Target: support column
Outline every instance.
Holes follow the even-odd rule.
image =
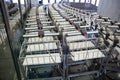
[[[54,0],[54,3],[56,3],[56,0]]]
[[[50,3],[50,0],[48,0],[48,3]]]
[[[92,1],[93,0],[90,0],[90,5]]]
[[[13,3],[13,0],[10,0],[11,3]]]
[[[97,0],[95,0],[95,6],[97,4]]]
[[[21,3],[20,0],[18,0],[19,12],[20,12],[21,24],[23,23],[23,19],[21,7]]]
[[[24,0],[24,1],[25,11],[26,9],[26,0]]]
[[[66,1],[69,2],[69,0]]]
[[[75,0],[72,1],[75,3]]]
[[[32,8],[31,0],[30,1],[30,8]]]
[[[79,0],[79,3],[81,3],[81,0]]]
[[[85,1],[84,3],[86,3],[86,0]]]

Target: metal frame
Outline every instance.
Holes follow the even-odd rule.
[[[100,59],[94,59],[94,58],[89,60],[89,61],[96,60],[98,60],[98,62],[96,61],[96,63],[100,63],[101,63],[101,64],[98,70],[91,69],[91,71],[74,74],[70,74],[70,76],[68,72],[69,66],[70,66],[78,64],[83,65],[87,65],[87,59],[82,61],[76,61],[69,64],[68,62],[68,58],[69,59],[71,55],[70,54],[71,51],[69,49],[68,42],[66,41],[66,37],[69,36],[82,35],[88,38],[85,39],[80,41],[81,42],[83,42],[91,40],[91,42],[95,41],[96,40],[96,42],[99,42],[99,39],[101,39],[101,36],[98,36],[97,39],[94,38],[96,38],[95,34],[101,34],[102,36],[103,42],[105,39],[100,30],[101,29],[95,29],[97,30],[90,32],[92,31],[87,31],[87,29],[91,28],[89,27],[93,27],[93,26],[90,22],[92,21],[90,20],[94,18],[90,16],[92,15],[90,14],[91,15],[87,15],[88,13],[84,11],[78,12],[80,11],[75,8],[71,7],[70,7],[64,4],[59,4],[59,6],[55,4],[51,5],[49,5],[49,14],[51,17],[54,23],[57,27],[58,33],[54,34],[44,34],[44,36],[56,35],[58,36],[59,34],[59,37],[58,37],[60,41],[62,46],[61,53],[62,53],[61,56],[62,65],[63,65],[61,70],[60,68],[61,73],[64,73],[62,74],[63,80],[68,80],[72,77],[80,76],[85,75],[96,74],[97,79],[98,78],[102,72],[106,72],[107,67],[106,67],[109,61],[110,56],[104,53],[106,53],[107,53],[106,49],[107,49],[105,44],[104,47],[105,45],[105,49],[102,49],[101,46],[99,47],[99,44],[95,44],[95,45],[98,50],[99,48],[102,53],[103,52],[105,56],[105,58],[101,57]],[[90,21],[87,22],[89,22],[88,25],[90,26],[87,26],[86,22],[84,25],[86,26],[81,26],[81,24],[79,24],[80,23],[84,23],[84,21],[82,21],[78,22],[79,26],[78,24],[78,27],[76,27],[76,22],[74,23],[75,20],[73,20],[74,17],[78,17],[78,16],[84,20],[86,19],[84,18],[89,18]],[[63,33],[67,31],[72,31],[72,29],[75,31],[78,31],[78,33],[73,33],[67,35]],[[24,38],[37,37],[40,35],[23,35]],[[40,15],[37,10],[38,10],[37,8],[36,13],[37,13],[35,19],[36,17],[36,21],[40,21],[37,19],[39,18],[38,15]],[[23,42],[23,45],[36,44],[40,43],[41,42],[37,42],[33,43],[26,43],[24,44]],[[69,27],[71,28],[66,28],[64,27],[68,27],[68,25],[74,25],[72,26],[76,28],[74,30],[73,28]],[[89,39],[88,35],[86,34],[94,34],[90,36],[95,36],[93,39],[93,37]],[[37,29],[32,32],[41,32],[42,34],[42,31]],[[111,47],[113,48],[108,47],[111,49],[107,52],[109,53],[109,52],[115,48]],[[66,11],[68,13],[65,13],[66,16],[62,16],[64,15],[64,12],[62,11]],[[85,34],[80,31],[80,29],[85,31]],[[39,23],[35,25],[38,27],[41,25]],[[58,19],[65,19],[65,21],[64,22]],[[86,48],[84,50],[88,51],[90,49]],[[108,60],[105,60],[105,59],[107,56]],[[104,66],[104,61],[106,62]],[[51,64],[47,64],[50,66],[51,66]],[[60,27],[62,24],[62,28]],[[51,79],[55,79],[54,77]],[[99,25],[101,23],[100,21]],[[45,14],[40,14],[43,15]],[[57,65],[59,64],[54,64]],[[69,18],[70,16],[71,18]],[[43,28],[42,30],[44,30]],[[93,28],[92,30],[94,30]],[[39,64],[38,66],[40,66]],[[72,17],[71,16],[72,14]],[[81,17],[82,16],[84,17]],[[60,18],[57,18],[58,17]],[[29,31],[28,32],[29,34]]]

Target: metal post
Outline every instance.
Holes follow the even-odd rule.
[[[56,0],[54,0],[54,3],[56,3]]]
[[[28,9],[30,9],[30,0],[27,0]]]
[[[90,5],[92,1],[93,0],[90,0]]]
[[[23,19],[21,7],[21,3],[20,0],[18,0],[19,12],[20,12],[21,24],[23,23]]]
[[[66,1],[69,3],[69,0]]]
[[[24,0],[25,12],[26,10],[26,0]]]
[[[85,1],[84,3],[86,3],[86,0]]]
[[[63,35],[62,36],[63,42],[62,41],[63,47],[62,45],[63,51],[63,78],[64,80],[68,80],[68,56],[69,52],[68,51],[68,47],[66,41],[66,35],[61,34]]]
[[[81,0],[79,0],[79,3],[81,3]]]
[[[50,0],[48,0],[48,3],[50,3]]]
[[[95,0],[95,6],[97,4],[97,0]]]
[[[30,1],[30,8],[32,8],[31,0]]]
[[[10,0],[11,3],[13,3],[13,0]]]
[[[6,7],[4,0],[0,0],[0,7],[2,14],[3,20],[5,24],[5,28],[6,32],[9,45],[11,52],[12,57],[14,64],[17,76],[18,80],[21,80],[21,76],[18,62],[17,57],[17,56],[14,52],[12,44],[12,39],[11,35],[9,22],[8,19],[8,15]]]
[[[29,0],[27,0],[27,5],[29,9]]]

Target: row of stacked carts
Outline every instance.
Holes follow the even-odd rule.
[[[111,61],[116,60],[117,60],[116,65],[119,66],[119,56],[118,58],[120,51],[119,44],[119,23],[115,22],[112,22],[109,18],[105,17],[102,17],[96,14],[92,14],[69,6],[63,3],[61,4],[55,4],[44,6],[46,5],[36,7],[32,7],[28,15],[28,17],[26,21],[26,25],[24,29],[25,33],[23,36],[24,40],[22,44],[20,53],[19,58],[21,69],[24,79],[31,80],[84,80],[96,80],[102,78],[103,74],[107,74],[108,72],[109,71],[114,70],[109,67],[108,66]]]

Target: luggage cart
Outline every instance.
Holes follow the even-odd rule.
[[[55,33],[53,28],[55,28],[55,26],[50,26],[51,22],[50,23],[47,19],[46,21],[46,16],[44,11],[42,7],[38,7],[37,12],[38,15],[38,11],[42,11],[42,14],[39,14],[39,16],[36,15],[36,21],[29,21],[29,18],[27,22],[28,22],[25,29],[26,31],[27,32],[23,35],[24,41],[22,45],[20,53],[19,60],[21,64],[21,68],[24,75],[24,78],[33,80],[36,79],[49,79],[56,80],[56,78],[62,80],[60,67],[59,67],[61,63],[61,58],[62,52],[61,45],[57,38],[55,37],[59,35],[59,33]],[[40,18],[41,23],[40,24],[42,25],[42,29],[39,29],[39,24],[37,24],[37,20]],[[46,24],[48,26],[46,26],[42,24]],[[44,18],[42,21],[41,18]],[[32,17],[31,20],[33,19],[34,20]],[[41,70],[42,69],[44,70]]]
[[[88,75],[95,75],[93,74],[99,75],[100,72],[99,71],[100,68],[96,70],[97,69],[92,68],[94,69],[89,70],[89,68],[92,64],[93,67],[92,62],[92,61],[97,60],[99,61],[100,59],[100,61],[105,58],[104,51],[97,49],[95,45],[93,44],[92,39],[94,42],[95,38],[91,38],[89,39],[82,35],[78,33],[78,35],[76,32],[75,36],[73,32],[72,34],[68,34],[67,38],[66,36],[67,46],[68,44],[70,55],[68,52],[69,57],[68,55],[68,63],[67,67],[68,66],[68,71],[70,67],[71,70],[73,68],[70,66],[69,65],[76,65],[77,68],[77,66],[81,66],[81,68],[83,68],[83,69],[82,73],[79,72],[81,71],[77,71],[78,74],[75,75],[75,73],[72,77],[72,73],[74,72],[68,72],[69,75],[71,75],[67,77],[70,78],[77,77],[79,74],[79,76],[82,75],[81,76],[85,75],[83,76]],[[82,67],[87,67],[85,68]],[[70,59],[70,63],[69,61]],[[79,70],[79,67],[78,68]]]
[[[26,68],[30,69],[28,70],[27,69],[28,73],[29,75],[29,71],[32,68],[37,66],[36,70],[37,69],[39,68],[37,67],[41,68],[42,65],[42,67],[49,66],[56,66],[58,67],[61,62],[61,57],[60,57],[62,53],[61,51],[60,44],[58,40],[55,41],[53,37],[51,36],[60,35],[58,34],[52,33],[52,34],[48,31],[47,35],[46,33],[44,33],[44,37],[42,38],[38,37],[40,36],[34,32],[35,33],[27,34],[23,35],[24,38],[26,38],[22,45],[21,49],[21,53],[19,58],[22,65],[23,67],[24,65],[24,70],[25,72]],[[59,70],[58,71],[59,73]],[[59,74],[60,76],[60,73]]]

